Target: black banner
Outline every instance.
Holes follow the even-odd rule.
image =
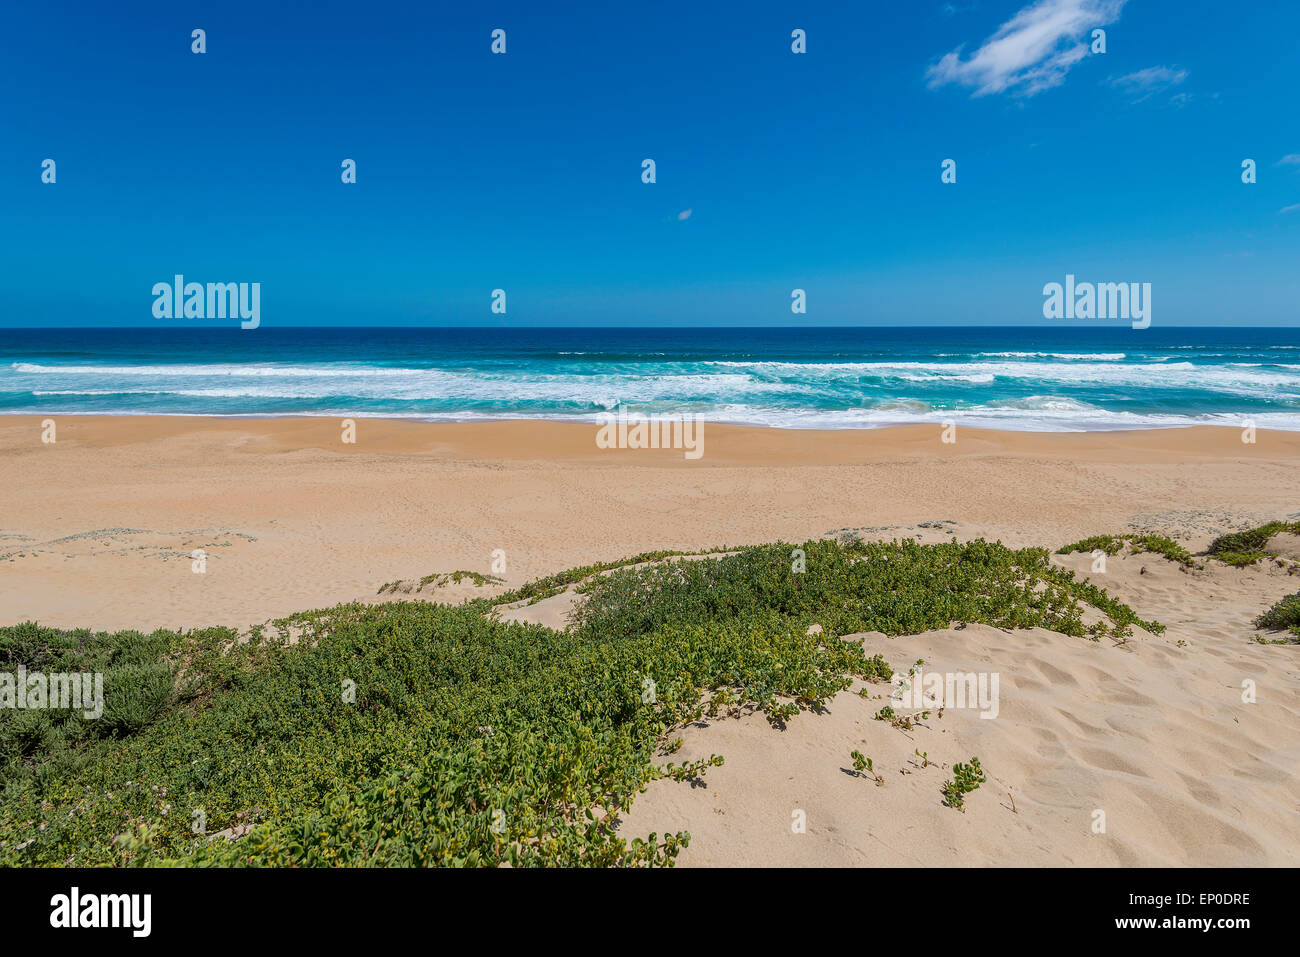
[[[0,888],[13,944],[37,936],[113,939],[125,943],[200,941],[217,945],[249,942],[337,945],[373,943],[377,934],[426,933],[433,928],[545,937],[595,929],[590,920],[680,931],[694,927],[730,940],[771,925],[814,928],[817,936],[840,931],[884,942],[897,934],[937,942],[952,933],[952,943],[1044,944],[1053,934],[1070,941],[1126,938],[1184,944],[1194,937],[1229,946],[1260,931],[1281,934],[1295,921],[1284,890],[1293,875],[1259,870],[894,869],[704,872],[684,869],[599,874],[591,871],[215,870],[0,870]]]

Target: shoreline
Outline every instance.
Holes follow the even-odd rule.
[[[7,418],[108,420],[129,419],[243,421],[312,420],[338,422],[343,419],[408,423],[420,425],[488,425],[502,423],[525,423],[599,427],[603,419],[617,417],[617,410],[569,416],[543,416],[496,414],[460,417],[456,414],[431,415],[424,413],[396,414],[385,412],[345,412],[325,414],[319,412],[243,413],[143,412],[41,412],[0,410],[0,426]],[[1089,425],[1063,421],[1059,429],[1010,425],[972,424],[936,413],[933,418],[846,425],[758,423],[709,418],[707,413],[680,412],[624,412],[628,416],[677,416],[695,420],[714,428],[772,430],[783,432],[867,433],[908,428],[942,428],[949,421],[964,430],[1031,435],[1067,435],[1175,431],[1190,429],[1223,429],[1240,432],[1247,426],[1206,421],[1188,416],[1182,423]],[[1254,431],[1300,435],[1300,425],[1294,428],[1255,426]],[[1223,417],[1255,422],[1255,418],[1243,413]],[[1025,420],[1035,426],[1041,424],[1028,414]],[[985,423],[989,420],[972,417],[971,421]],[[1021,420],[1007,419],[1010,424]]]
[[[516,418],[440,421],[384,416],[125,414],[80,415],[0,413],[0,448],[16,447],[16,430],[26,427],[39,437],[45,419],[56,421],[56,443],[69,441],[89,447],[105,448],[185,435],[209,435],[225,432],[247,433],[279,451],[332,448],[345,452],[408,453],[453,451],[512,461],[534,458],[555,462],[572,457],[586,461],[588,454],[634,465],[637,458],[652,459],[657,466],[679,457],[680,449],[598,448],[596,438],[601,422]],[[1097,452],[1108,446],[1115,452],[1197,455],[1300,455],[1300,431],[1255,428],[1253,443],[1244,442],[1242,427],[1199,425],[1071,431],[1043,431],[973,427],[956,423],[954,441],[944,443],[942,423],[823,429],[705,422],[709,434],[717,437],[725,464],[849,464],[903,451],[919,451],[933,445],[952,455],[998,452],[1072,453]],[[340,435],[344,419],[358,420],[354,443],[344,443]],[[708,465],[708,446],[692,465]],[[853,439],[870,436],[873,441],[861,444]]]

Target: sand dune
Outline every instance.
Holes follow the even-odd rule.
[[[1119,647],[1037,629],[1008,631],[981,625],[892,639],[873,634],[864,643],[902,669],[923,658],[926,671],[1000,673],[999,715],[987,721],[976,710],[949,708],[907,732],[872,717],[889,699],[890,685],[872,686],[870,700],[848,691],[837,695],[824,714],[800,716],[779,732],[756,714],[686,729],[677,762],[722,754],[727,764],[709,770],[700,786],[656,781],[636,803],[623,826],[627,834],[686,829],[693,835],[680,865],[1015,865],[1150,866],[1161,865],[1294,866],[1300,862],[1300,665],[1295,647],[1261,646],[1230,623],[1238,616],[1224,604],[1221,616],[1198,627],[1172,625],[1162,638],[1138,637]],[[944,806],[941,788],[954,763],[979,756],[988,781],[966,798],[964,813]],[[850,773],[854,748],[873,758],[882,786]],[[1174,609],[1153,596],[1138,609],[1158,616]],[[1241,682],[1256,682],[1257,702],[1243,703]],[[796,809],[806,814],[806,833],[791,832]],[[1096,812],[1104,812],[1105,833],[1095,833]],[[920,750],[934,766],[921,767]]]
[[[1091,573],[1092,557],[1074,554],[1055,559],[1168,627],[1160,636],[1136,627],[1130,640],[1093,642],[1037,628],[1016,630],[970,625],[894,638],[877,633],[843,636],[905,671],[923,659],[922,672],[999,675],[997,709],[947,707],[905,729],[873,717],[891,701],[892,685],[857,683],[818,714],[803,714],[779,731],[755,712],[707,719],[680,732],[682,747],[670,756],[676,764],[722,754],[727,762],[693,783],[656,782],[637,800],[622,827],[628,836],[688,829],[693,839],[678,863],[697,866],[1009,865],[1076,866],[1296,866],[1300,855],[1300,648],[1256,643],[1253,615],[1300,587],[1300,578],[1270,563],[1240,570],[1214,563],[1195,571],[1149,554],[1111,557],[1104,573]],[[506,606],[503,618],[564,628],[580,598],[574,588],[534,604]],[[959,812],[944,805],[941,789],[954,764],[978,755],[988,778]],[[882,784],[852,770],[854,749],[871,757]]]

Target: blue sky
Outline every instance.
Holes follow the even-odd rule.
[[[188,280],[262,283],[262,325],[536,325],[1043,324],[1041,286],[1073,272],[1080,280],[1151,282],[1155,325],[1300,325],[1300,117],[1296,62],[1300,4],[1141,0],[910,0],[898,3],[597,4],[185,3],[68,4],[55,1],[0,10],[0,325],[153,325],[151,286],[182,272]],[[808,315],[790,314],[790,290],[807,289]],[[1093,26],[1106,29],[1106,53],[1086,52]],[[507,316],[490,314],[492,289],[507,290]],[[939,182],[943,159],[957,160],[957,184]],[[357,160],[357,184],[340,182],[342,159]],[[490,53],[492,29],[506,30],[507,54]],[[192,29],[206,29],[207,53],[191,54]],[[1257,184],[1240,182],[1244,158],[1258,162]],[[807,54],[790,52],[794,28],[807,31]],[[57,161],[57,183],[41,183],[41,161]],[[657,183],[641,183],[641,161],[656,160]]]

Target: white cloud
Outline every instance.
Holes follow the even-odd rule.
[[[1300,203],[1285,206],[1277,212],[1280,214],[1285,214],[1297,211],[1300,211]]]
[[[952,83],[974,88],[974,97],[1005,92],[1018,96],[1031,96],[1062,83],[1068,71],[1088,54],[1091,29],[1107,25],[1117,20],[1126,0],[1038,0],[1012,17],[967,58],[963,59],[961,46],[945,55],[926,72],[930,87],[937,87]]]
[[[693,208],[688,208],[678,213],[677,216],[678,221],[684,221],[690,218],[693,212]]]
[[[1278,162],[1277,165],[1289,165],[1300,166],[1300,153],[1283,156]]]
[[[1155,66],[1110,79],[1109,85],[1132,97],[1135,102],[1140,102],[1154,95],[1184,82],[1189,74],[1187,70],[1162,66]],[[1183,106],[1189,98],[1186,94],[1177,94],[1173,100]]]

